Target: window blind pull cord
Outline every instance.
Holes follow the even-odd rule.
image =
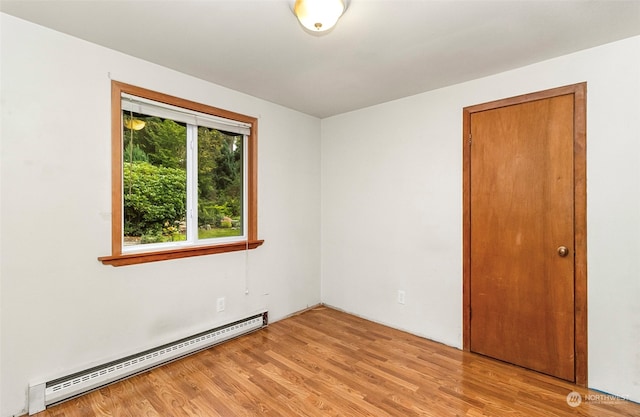
[[[133,146],[133,134],[134,136],[133,128],[129,129],[130,133],[129,156],[129,161],[130,165],[128,169],[133,170],[133,151],[134,153]],[[133,175],[130,175],[129,186],[128,194],[131,195],[132,191]],[[131,124],[133,120],[133,113],[130,109],[129,114],[129,118]]]
[[[245,244],[245,295],[249,295],[249,244],[249,240],[248,235]]]

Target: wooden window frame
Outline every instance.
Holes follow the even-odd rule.
[[[120,266],[175,259],[212,254],[254,249],[262,245],[264,241],[258,239],[257,227],[258,223],[257,210],[257,118],[252,117],[183,99],[124,83],[111,80],[111,125],[112,147],[111,152],[112,180],[112,228],[111,232],[112,252],[111,256],[102,256],[97,259],[106,265]],[[246,224],[247,230],[246,239],[235,242],[213,243],[205,245],[195,245],[187,247],[163,249],[136,253],[123,253],[122,243],[123,223],[123,179],[122,162],[123,158],[122,111],[121,98],[124,93],[199,112],[251,124],[251,130],[247,138],[247,215]]]

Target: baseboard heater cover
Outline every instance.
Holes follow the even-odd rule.
[[[237,321],[155,348],[60,378],[46,382],[29,385],[29,416],[42,411],[47,407],[72,398],[98,388],[126,378],[223,342],[259,329],[268,325],[268,312],[265,311]]]

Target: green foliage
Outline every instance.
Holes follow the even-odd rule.
[[[147,234],[144,234],[141,236],[140,243],[145,244],[154,243],[158,243],[163,241],[163,237],[162,235],[158,233],[151,232]]]
[[[148,162],[148,157],[146,153],[141,149],[139,145],[134,145],[133,148],[129,145],[125,152],[125,159],[131,162]]]
[[[150,152],[148,152],[149,160],[152,164],[170,168],[185,168],[186,158],[186,126],[177,123],[171,120],[152,118],[141,132],[145,133]]]
[[[179,226],[180,222],[176,220],[172,223],[168,222],[170,221],[165,221],[165,222],[162,229],[162,235],[168,237],[172,241],[177,240],[177,239],[180,234],[179,230]]]
[[[143,121],[145,126],[138,130],[123,129],[124,186],[124,236],[140,237],[140,243],[153,243],[184,239],[184,233],[180,232],[178,222],[185,220],[187,131],[186,125],[171,120],[134,113],[124,112],[123,117]],[[232,229],[231,237],[242,233],[238,229],[242,212],[243,174],[243,136],[204,127],[198,127],[198,225],[202,232],[222,228]]]
[[[128,236],[146,236],[146,240],[158,235],[162,236],[163,230],[185,218],[186,204],[186,172],[181,169],[158,167],[146,162],[137,162],[133,163],[124,162],[124,233]]]
[[[219,205],[213,202],[208,202],[200,202],[198,209],[198,218],[200,227],[206,227],[207,225],[211,227],[222,227],[221,224],[224,218],[229,218],[232,214],[232,210],[227,204]]]
[[[215,228],[207,230],[203,229],[199,229],[198,236],[201,239],[219,238],[222,237],[238,236],[243,233],[238,229],[230,228]]]
[[[186,126],[169,119],[163,119],[156,117],[150,117],[136,114],[134,118],[145,121],[145,125],[143,129],[137,131],[125,130],[124,135],[124,160],[128,162],[140,161],[135,158],[135,147],[139,148],[147,157],[147,161],[156,166],[160,166],[168,168],[178,168],[185,169],[186,153]],[[134,156],[132,159],[130,154],[132,143],[134,144]]]
[[[242,212],[241,204],[242,188],[242,136],[229,135],[213,129],[199,127],[198,132],[198,160],[199,226],[203,227],[207,225],[214,227],[222,227],[223,219],[239,217]]]
[[[140,236],[140,243],[153,243],[176,242],[182,240],[187,240],[187,236],[184,234],[179,232],[178,227],[178,222],[174,222],[174,225],[169,225],[169,222],[165,222],[161,232],[155,231],[157,230],[152,230]]]

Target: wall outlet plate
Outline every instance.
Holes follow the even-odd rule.
[[[221,312],[225,310],[225,298],[223,297],[217,299],[217,312]]]

